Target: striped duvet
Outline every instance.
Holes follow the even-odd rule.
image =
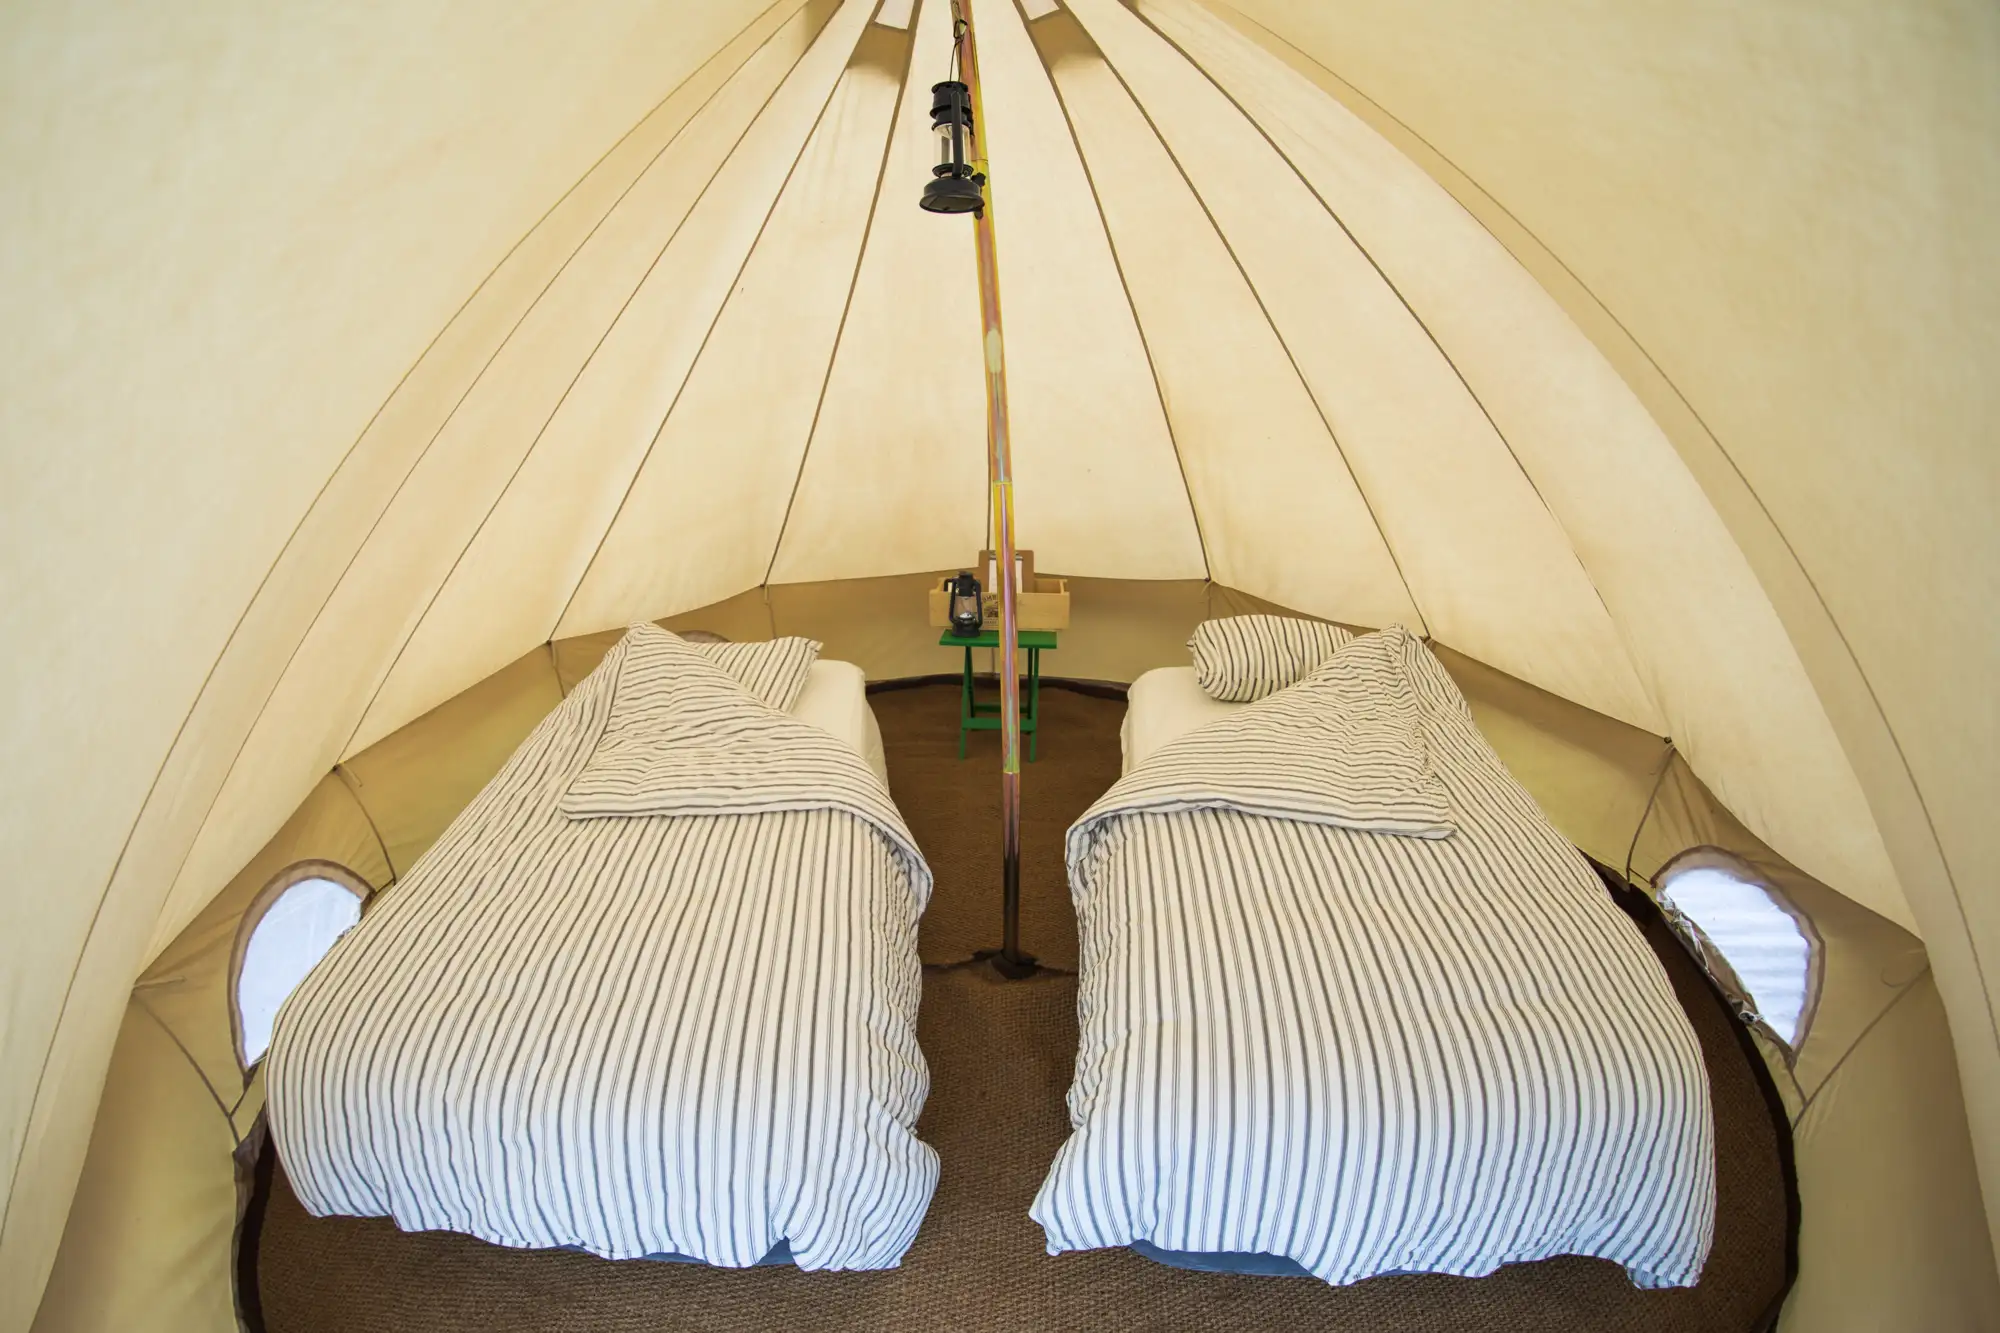
[[[914,1028],[921,984],[914,936],[931,877],[880,782],[848,745],[765,704],[675,635],[637,626],[536,730],[416,867],[299,987],[280,1013],[266,1071],[272,1130],[297,1195],[314,1214],[388,1215],[405,1229],[449,1229],[513,1247],[573,1246],[612,1258],[677,1254],[728,1267],[754,1264],[782,1240],[803,1269],[893,1267],[910,1244],[937,1182],[937,1157],[912,1131],[929,1084]]]
[[[1454,685],[1418,638],[1395,628],[1354,641],[1301,682],[1168,744],[1129,773],[1070,830],[1067,857],[1082,939],[1079,1059],[1069,1102],[1073,1130],[1032,1207],[1053,1252],[1147,1242],[1164,1250],[1280,1254],[1333,1284],[1401,1270],[1483,1275],[1504,1264],[1572,1253],[1617,1261],[1641,1288],[1693,1284],[1712,1240],[1714,1201],[1713,1131],[1706,1074],[1696,1039],[1657,962],[1580,855],[1557,834],[1483,741]]]

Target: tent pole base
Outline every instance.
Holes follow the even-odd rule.
[[[1004,949],[980,950],[973,955],[975,960],[989,963],[1002,978],[1009,980],[1020,980],[1037,974],[1042,970],[1034,956]]]

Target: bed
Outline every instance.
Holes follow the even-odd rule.
[[[1612,1260],[1642,1288],[1692,1285],[1708,1255],[1715,1210],[1713,1126],[1701,1049],[1659,963],[1580,854],[1554,831],[1480,736],[1456,687],[1417,637],[1397,628],[1353,640],[1299,683],[1249,705],[1209,699],[1188,671],[1151,672],[1133,685],[1124,733],[1126,775],[1069,830],[1066,852],[1081,941],[1078,1066],[1068,1101],[1072,1130],[1031,1207],[1052,1252],[1119,1246],[1188,1266],[1309,1274],[1336,1285],[1399,1271],[1483,1276],[1507,1264],[1572,1253]]]
[[[405,1230],[452,1230],[512,1248],[575,1248],[609,1258],[683,1259],[734,1268],[785,1258],[804,1269],[892,1268],[910,1244],[936,1186],[937,1157],[913,1132],[929,1079],[914,1033],[921,984],[915,931],[932,879],[881,778],[881,740],[852,665],[814,662],[788,710],[764,701],[699,648],[652,626],[636,626],[537,728],[424,857],[303,982],[280,1011],[265,1071],[273,1140],[299,1198],[316,1215],[388,1216]]]

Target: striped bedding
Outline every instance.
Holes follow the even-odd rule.
[[[1349,630],[1332,624],[1293,617],[1260,614],[1208,619],[1197,626],[1187,644],[1198,684],[1209,697],[1222,702],[1254,702],[1301,680],[1355,637]]]
[[[539,726],[433,848],[297,989],[281,1011],[265,1072],[273,1133],[297,1195],[313,1214],[387,1215],[406,1229],[450,1229],[511,1247],[577,1247],[606,1257],[683,1256],[721,1266],[751,1266],[784,1241],[802,1269],[890,1268],[909,1247],[937,1182],[937,1156],[912,1133],[929,1081],[914,1031],[921,986],[915,927],[931,888],[930,874],[881,783],[850,746],[761,702],[686,642],[641,625]]]
[[[1073,1127],[1031,1209],[1053,1252],[1145,1242],[1164,1251],[1282,1255],[1331,1284],[1402,1270],[1484,1275],[1505,1264],[1575,1253],[1619,1262],[1639,1287],[1692,1285],[1712,1241],[1715,1184],[1709,1091],[1697,1041],[1657,962],[1580,855],[1555,832],[1484,742],[1454,684],[1416,636],[1394,629],[1354,640],[1300,683],[1177,739],[1140,763],[1070,829],[1066,852],[1081,934],[1080,1053],[1068,1104]]]

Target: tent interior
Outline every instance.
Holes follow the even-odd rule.
[[[242,1062],[232,992],[245,910],[289,867],[323,862],[388,895],[509,756],[637,621],[751,641],[803,635],[880,687],[959,670],[925,613],[926,592],[989,546],[982,330],[970,222],[915,207],[933,160],[929,88],[951,68],[949,0],[852,0],[264,6],[15,6],[0,18],[6,210],[4,392],[6,890],[0,894],[0,1112],[8,1156],[0,1246],[0,1330],[226,1330],[243,1318],[237,1244],[264,1089]],[[1780,1329],[2000,1328],[2000,1037],[1989,970],[2000,956],[2000,755],[1996,394],[2000,379],[2000,10],[1965,1],[1631,5],[1273,0],[976,0],[1021,547],[1069,585],[1070,617],[1042,675],[1114,689],[1175,666],[1203,620],[1261,611],[1420,634],[1453,675],[1488,741],[1566,839],[1642,892],[1698,848],[1738,857],[1812,923],[1818,1002],[1795,1052],[1762,1042],[1797,1176],[1796,1270]],[[998,925],[997,830],[963,831],[995,860],[972,908]],[[1058,728],[1021,781],[1066,762]]]

